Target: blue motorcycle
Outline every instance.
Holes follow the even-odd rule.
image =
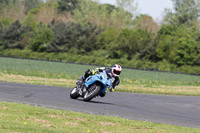
[[[95,73],[95,75],[92,75],[87,78],[86,79],[82,84],[81,82],[81,86],[76,85],[72,90],[70,94],[70,96],[72,99],[76,99],[80,97],[82,97],[84,101],[89,101],[95,97],[96,97],[106,92],[107,88],[111,88],[112,86],[112,78],[108,75],[107,74],[105,70],[103,72],[99,73]],[[76,82],[79,83],[79,82],[80,81]]]

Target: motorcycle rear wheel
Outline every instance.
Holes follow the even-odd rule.
[[[100,90],[101,92],[101,87],[102,86],[98,85],[95,84],[91,86],[85,93],[83,99],[85,101],[89,101],[99,94]]]

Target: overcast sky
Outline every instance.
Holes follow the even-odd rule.
[[[169,8],[171,9],[173,8],[173,4],[171,0],[137,0],[138,2],[138,12],[143,14],[147,14],[151,16],[156,20],[157,18],[158,20],[162,19],[162,14],[163,16],[164,10],[165,8]],[[107,3],[115,5],[116,4],[116,0],[98,0],[102,3]]]

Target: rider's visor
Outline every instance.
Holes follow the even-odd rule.
[[[113,73],[114,71],[114,74],[119,75],[120,75],[121,71],[118,71],[114,69]]]

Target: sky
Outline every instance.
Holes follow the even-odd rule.
[[[164,13],[165,8],[171,9],[173,8],[173,4],[171,0],[136,0],[138,4],[138,13],[143,14],[147,14],[153,17],[155,21],[156,20],[161,20]],[[116,4],[116,0],[99,0],[100,3],[107,3],[115,5]]]

